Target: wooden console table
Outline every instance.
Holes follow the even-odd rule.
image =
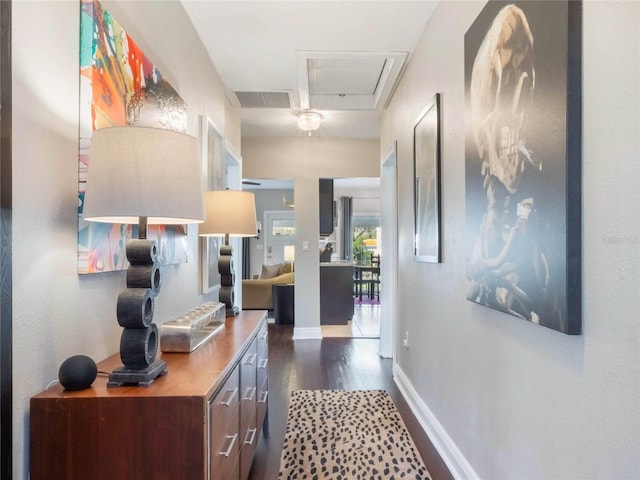
[[[33,397],[30,403],[30,475],[32,480],[47,479],[196,479],[245,480],[248,476],[257,442],[263,426],[267,427],[268,365],[268,345],[266,311],[243,311],[236,317],[227,317],[224,329],[191,353],[162,353],[161,358],[167,362],[168,375],[157,378],[150,387],[106,387],[107,377],[101,374],[89,389],[69,392],[57,385]],[[98,364],[98,370],[108,372],[121,365],[119,355],[115,355]]]

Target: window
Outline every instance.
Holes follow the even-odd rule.
[[[272,236],[295,236],[295,221],[292,219],[274,219],[272,223]]]
[[[353,238],[353,249],[355,262],[359,265],[371,265],[371,256],[379,253],[378,236],[379,236],[380,220],[380,216],[353,216],[352,220]]]

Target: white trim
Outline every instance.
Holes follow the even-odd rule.
[[[293,340],[322,340],[322,332],[320,327],[294,327]]]
[[[382,256],[381,271],[381,277],[386,280],[380,284],[380,321],[379,332],[380,338],[378,350],[378,356],[385,358],[392,358],[395,341],[395,336],[397,313],[398,281],[398,207],[397,142],[394,140],[381,159],[380,183],[381,187],[381,239],[379,239]]]
[[[418,394],[406,375],[398,364],[394,361],[393,368],[393,377],[395,382],[416,418],[438,452],[454,478],[459,479],[479,480],[479,477],[434,415]]]
[[[207,115],[200,115],[201,162],[203,187],[204,191],[224,189],[225,153],[225,140],[220,129],[216,125]],[[200,259],[199,264],[201,293],[217,296],[221,287],[219,274],[214,280],[209,278],[210,266],[217,267],[218,257],[218,249],[221,242],[214,237],[199,237],[199,243]],[[209,136],[211,132],[217,138],[218,148],[209,153]],[[216,173],[220,174],[214,179]],[[213,285],[213,281],[218,282]]]
[[[224,139],[224,187],[233,190],[242,190],[242,164],[243,160],[240,154],[228,140]],[[229,242],[235,251],[234,256],[235,282],[234,280],[234,304],[239,307],[242,305],[242,257],[243,253],[242,248],[242,239],[238,237],[232,237]]]
[[[224,141],[224,145],[225,153],[231,156],[240,167],[242,166],[242,157],[239,151],[235,147],[229,140],[225,138]],[[237,189],[242,189],[241,178],[237,178]]]

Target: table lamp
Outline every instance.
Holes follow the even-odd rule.
[[[108,386],[132,385],[149,386],[158,376],[166,373],[166,362],[156,359],[158,340],[158,328],[153,322],[154,299],[160,288],[160,270],[158,262],[158,246],[156,240],[147,240],[147,225],[201,223],[204,219],[203,186],[197,138],[175,131],[143,127],[123,126],[100,129],[93,132],[83,207],[83,218],[88,221],[131,224],[138,224],[139,238],[128,240],[125,252],[130,263],[126,277],[126,289],[119,294],[117,305],[117,320],[123,329],[120,345],[120,355],[123,365],[109,374]]]
[[[225,304],[227,317],[238,314],[238,309],[235,305],[234,296],[235,271],[233,263],[233,248],[229,243],[229,237],[257,237],[257,228],[255,202],[254,194],[249,192],[229,190],[205,191],[205,199],[206,221],[199,228],[199,236],[222,236],[226,239],[220,249],[218,264],[218,269],[221,276],[221,286],[219,294],[219,301]]]
[[[284,246],[284,260],[291,263],[291,267],[293,273],[294,270],[295,252],[295,246],[293,245],[288,245]]]

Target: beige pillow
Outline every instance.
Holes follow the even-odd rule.
[[[274,265],[263,265],[260,277],[262,279],[268,279],[273,278],[279,275],[280,267],[281,269],[281,264],[278,264]]]
[[[278,275],[282,275],[287,273],[291,273],[291,263],[289,262],[285,262],[281,264]]]

